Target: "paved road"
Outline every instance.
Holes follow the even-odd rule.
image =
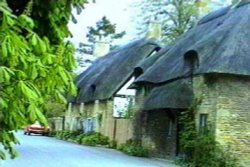
[[[16,147],[20,154],[18,158],[14,160],[7,160],[1,163],[0,167],[174,167],[176,166],[171,164],[166,161],[154,160],[156,159],[139,158],[126,155],[118,151],[110,149],[83,146],[63,141],[48,137],[40,136],[26,136],[19,132],[17,135],[22,145]]]

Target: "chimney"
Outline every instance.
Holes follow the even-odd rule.
[[[96,41],[94,45],[94,49],[93,54],[95,57],[102,57],[106,55],[110,50],[110,44],[108,42],[102,41]]]
[[[153,39],[160,40],[161,38],[162,28],[161,23],[155,20],[151,20],[149,23],[148,31],[146,35],[146,38],[149,39]]]

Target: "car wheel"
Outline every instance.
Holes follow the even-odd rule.
[[[28,134],[29,135],[31,135],[30,131]]]
[[[27,132],[24,132],[24,135],[27,135]]]

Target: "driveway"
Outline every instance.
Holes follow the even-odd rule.
[[[166,161],[152,159],[146,158],[141,158],[129,156],[122,153],[116,150],[96,147],[92,147],[79,145],[59,140],[53,138],[36,135],[29,136],[23,135],[20,131],[17,135],[21,143],[22,144],[15,147],[19,153],[19,157],[14,160],[9,159],[2,162],[1,167],[65,167],[176,167],[176,166]]]

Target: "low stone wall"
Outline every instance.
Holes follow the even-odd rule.
[[[132,120],[130,119],[116,119],[115,122],[116,120],[115,136],[114,134],[115,140],[116,140],[118,145],[123,143],[127,143],[125,142],[129,139],[132,139],[133,135],[133,127]]]
[[[102,108],[102,120],[101,124],[100,131],[103,135],[108,136],[110,140],[115,140],[119,144],[125,143],[127,140],[132,138],[133,131],[133,127],[132,122],[130,119],[124,119],[114,118],[113,115],[113,101],[111,100],[107,100],[109,101],[105,101],[105,105],[103,104],[101,108]]]

